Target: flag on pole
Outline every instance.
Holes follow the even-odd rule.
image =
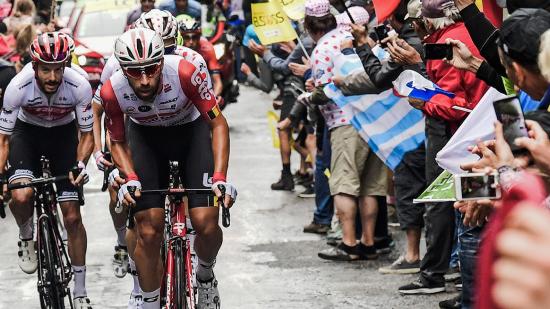
[[[296,31],[293,28],[288,16],[283,11],[281,5],[276,2],[277,0],[270,0],[269,2],[263,3],[251,3],[252,19],[254,29],[260,40],[263,45],[267,45],[280,42],[287,42],[296,39],[297,35]]]
[[[361,137],[368,143],[370,148],[387,166],[393,170],[398,166],[407,152],[417,149],[425,141],[424,124],[424,117],[421,111],[411,107],[405,99],[396,96],[391,89],[378,94],[354,96],[344,96],[340,90],[332,83],[324,87],[325,94],[335,102],[351,119],[351,123],[358,131]],[[335,75],[344,76],[363,69],[360,59],[356,54],[348,55],[340,54],[334,61],[334,69]]]
[[[455,94],[444,90],[429,80],[425,78],[420,74],[411,70],[404,70],[393,83],[394,87],[395,93],[403,97],[408,97],[418,99],[425,101],[430,101],[432,97],[438,94],[442,94],[451,98],[455,98]]]
[[[479,156],[470,153],[467,148],[476,144],[478,140],[484,141],[494,139],[494,124],[497,119],[493,106],[494,101],[506,97],[506,95],[499,92],[495,88],[490,88],[485,94],[480,101],[441,151],[437,154],[436,159],[439,166],[444,169],[449,171],[454,174],[460,174],[465,172],[460,167],[461,164],[472,162],[479,160]]]

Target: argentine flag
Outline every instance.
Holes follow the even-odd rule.
[[[345,114],[350,115],[352,124],[369,146],[390,169],[394,170],[401,162],[407,152],[417,149],[425,140],[425,131],[424,117],[422,112],[411,107],[406,100],[395,95],[391,89],[375,95],[346,96],[332,83],[324,87],[325,94],[330,98],[342,109]],[[340,54],[335,61],[334,73],[338,76],[345,76],[364,69],[357,54],[347,55]]]
[[[398,96],[407,97],[418,99],[424,101],[430,101],[432,97],[438,94],[442,94],[447,96],[450,98],[454,98],[455,94],[444,90],[429,80],[425,78],[420,74],[411,70],[404,70],[393,83],[395,92]]]

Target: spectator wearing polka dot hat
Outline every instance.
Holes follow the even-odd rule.
[[[341,55],[340,44],[353,38],[350,33],[338,28],[336,19],[330,12],[330,4],[328,0],[307,0],[305,6],[306,15],[304,25],[310,35],[317,45],[311,56],[312,73],[315,89],[308,100],[319,106],[329,131],[332,155],[329,184],[331,194],[334,198],[334,204],[339,215],[343,233],[342,242],[335,247],[318,252],[319,257],[326,260],[347,261],[378,258],[374,244],[374,231],[378,209],[377,197],[387,195],[387,169],[379,158],[369,149],[368,145],[359,135],[357,131],[350,123],[350,116],[345,114],[338,106],[324,95],[323,86],[332,82],[335,59]],[[355,220],[357,212],[360,210],[363,230],[360,243],[356,244]]]

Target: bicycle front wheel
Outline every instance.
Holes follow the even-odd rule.
[[[189,303],[187,301],[187,293],[186,289],[187,285],[187,275],[185,269],[186,262],[185,259],[183,239],[175,239],[172,245],[172,249],[174,253],[174,270],[175,276],[174,293],[175,309],[190,309]]]
[[[59,281],[60,259],[56,242],[50,222],[46,216],[42,216],[38,221],[39,230],[38,239],[39,268],[38,275],[38,291],[40,295],[40,300],[41,308],[46,309],[63,309],[65,308],[62,283]]]

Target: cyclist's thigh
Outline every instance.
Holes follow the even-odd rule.
[[[189,128],[190,138],[187,146],[188,150],[181,161],[184,168],[179,171],[182,173],[182,180],[185,187],[194,189],[207,188],[211,188],[211,178],[214,170],[214,166],[210,128],[206,122],[200,119],[194,121]],[[207,195],[193,195],[188,198],[189,208],[210,206],[214,205],[213,196]]]
[[[159,143],[163,138],[161,132],[156,128],[146,127],[130,123],[128,127],[128,141],[132,156],[135,171],[140,180],[143,190],[159,189],[168,187],[169,164],[167,159],[162,152],[161,145],[170,143],[170,141],[162,141],[165,143]],[[164,208],[164,197],[157,195],[146,195],[137,200],[136,206],[131,209],[134,214],[140,211],[153,208]]]
[[[23,122],[19,120],[17,120],[13,133],[10,138],[9,146],[10,146],[9,158],[8,159],[10,167],[8,172],[9,182],[12,182],[23,179],[31,179],[35,177],[40,177],[40,158],[41,154],[39,150],[36,146],[36,140],[42,136],[37,136],[38,131],[39,128]]]
[[[76,166],[78,142],[78,136],[76,124],[72,122],[68,124],[47,129],[48,136],[40,141],[40,145],[50,162],[50,167],[52,176],[67,176],[72,167]],[[60,203],[73,202],[68,205],[78,205],[78,192],[76,187],[71,184],[69,180],[56,182],[57,194],[57,198]]]

